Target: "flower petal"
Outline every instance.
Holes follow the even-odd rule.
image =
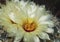
[[[24,42],[33,42],[33,37],[30,37],[33,35],[26,35],[28,34],[24,35]]]
[[[23,28],[19,25],[18,24],[16,35],[15,33],[16,36],[14,42],[20,42],[24,36],[25,32],[26,33]]]
[[[37,36],[35,37],[34,38],[34,42],[40,42],[39,38]]]
[[[51,28],[47,28],[46,32],[49,33],[54,33],[54,30]]]
[[[46,33],[41,32],[41,33],[37,35],[42,39],[46,39],[50,40],[49,35]]]
[[[36,12],[37,8],[37,6],[32,2],[29,3],[31,4],[27,6],[28,10],[27,11],[28,14],[32,14],[32,13]]]
[[[38,37],[34,35],[34,36],[31,34],[27,34],[25,35],[24,36],[24,42],[40,42],[39,38]]]
[[[19,0],[11,0],[14,2],[19,2]]]
[[[22,23],[22,19],[20,17],[13,13],[10,13],[9,16],[12,21],[19,24],[20,23],[21,24]]]
[[[43,21],[39,23],[45,25],[46,25],[50,27],[54,27],[54,22],[52,21],[45,21],[43,22]]]
[[[44,15],[40,17],[39,21],[41,22],[42,21],[46,21],[50,19],[51,17],[51,15]]]
[[[5,10],[6,10],[10,9],[9,10],[6,15],[8,15],[8,16],[13,22],[21,24],[23,20],[24,21],[25,20],[27,16],[25,12],[18,6],[16,5],[18,4],[9,3],[6,8]],[[12,7],[12,5],[13,5],[13,6]],[[9,9],[7,9],[7,8],[8,8]],[[5,11],[5,13],[6,13],[6,12]]]
[[[8,32],[9,35],[7,36],[15,36],[15,35],[17,32],[17,28],[16,24],[6,24],[2,26],[4,26],[3,30],[4,29],[7,33]]]
[[[11,21],[7,18],[6,17],[2,17],[0,16],[0,23],[1,25],[3,24],[4,26],[5,24],[11,23]],[[2,24],[1,23],[2,23]]]
[[[20,5],[17,5],[21,8],[19,9],[25,13],[23,14],[27,14],[25,15],[32,18],[36,15],[35,14],[37,8],[36,5],[32,2],[28,3],[28,0],[27,2],[21,1],[22,2],[18,3]]]
[[[14,42],[20,42],[24,35],[25,34],[20,32],[18,33],[17,33],[15,37]]]
[[[15,36],[16,34],[14,42],[18,42],[21,41],[22,37],[23,38],[25,31],[23,31],[22,27],[18,25],[17,30]]]
[[[37,9],[35,13],[36,15],[36,19],[39,20],[41,16],[48,15],[50,13],[46,12],[45,7],[45,5],[44,5],[39,6],[41,7],[37,6]]]

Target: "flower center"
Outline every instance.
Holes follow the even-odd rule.
[[[31,32],[35,30],[36,28],[36,23],[30,20],[29,20],[23,23],[23,29],[27,32]]]

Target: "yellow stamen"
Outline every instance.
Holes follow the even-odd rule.
[[[29,19],[28,20],[24,22],[22,26],[25,31],[27,32],[31,32],[35,30],[36,28],[36,24],[33,20]]]

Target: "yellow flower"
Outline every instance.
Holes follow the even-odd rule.
[[[18,2],[10,1],[12,2],[7,2],[7,5],[6,6],[2,6],[2,8],[0,14],[0,22],[2,26],[3,24],[4,28],[3,29],[8,32],[10,36],[14,36],[15,38],[14,42],[19,42],[23,37],[23,41],[26,42],[40,42],[39,38],[44,39],[49,39],[50,41],[49,35],[46,33],[53,33],[54,32],[53,27],[54,27],[54,23],[51,18],[54,17],[50,14],[48,13],[50,12],[45,10],[45,6],[43,5],[39,6],[37,5],[33,2],[30,2],[26,1],[28,2],[20,1],[21,2],[17,1]]]

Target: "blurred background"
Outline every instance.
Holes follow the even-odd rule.
[[[58,24],[59,26],[58,27],[60,30],[60,0],[29,0],[32,1],[39,5],[45,5],[46,6],[46,10],[50,10],[54,16],[56,16],[59,22]],[[6,34],[7,36],[7,32],[2,29],[3,26],[0,26],[0,35],[1,33],[0,38],[0,42],[13,42],[14,37],[12,40],[11,37],[7,37]],[[50,37],[51,39],[51,41],[47,40],[41,40],[41,42],[60,42],[60,34],[56,32],[58,31],[56,30],[58,29],[54,28],[55,30],[55,34],[53,35],[48,34],[52,37]],[[6,5],[6,0],[0,0],[0,4],[5,5]],[[22,40],[21,42],[23,42]],[[0,8],[1,8],[1,7],[0,6]],[[2,32],[2,30],[3,30],[3,31]]]

